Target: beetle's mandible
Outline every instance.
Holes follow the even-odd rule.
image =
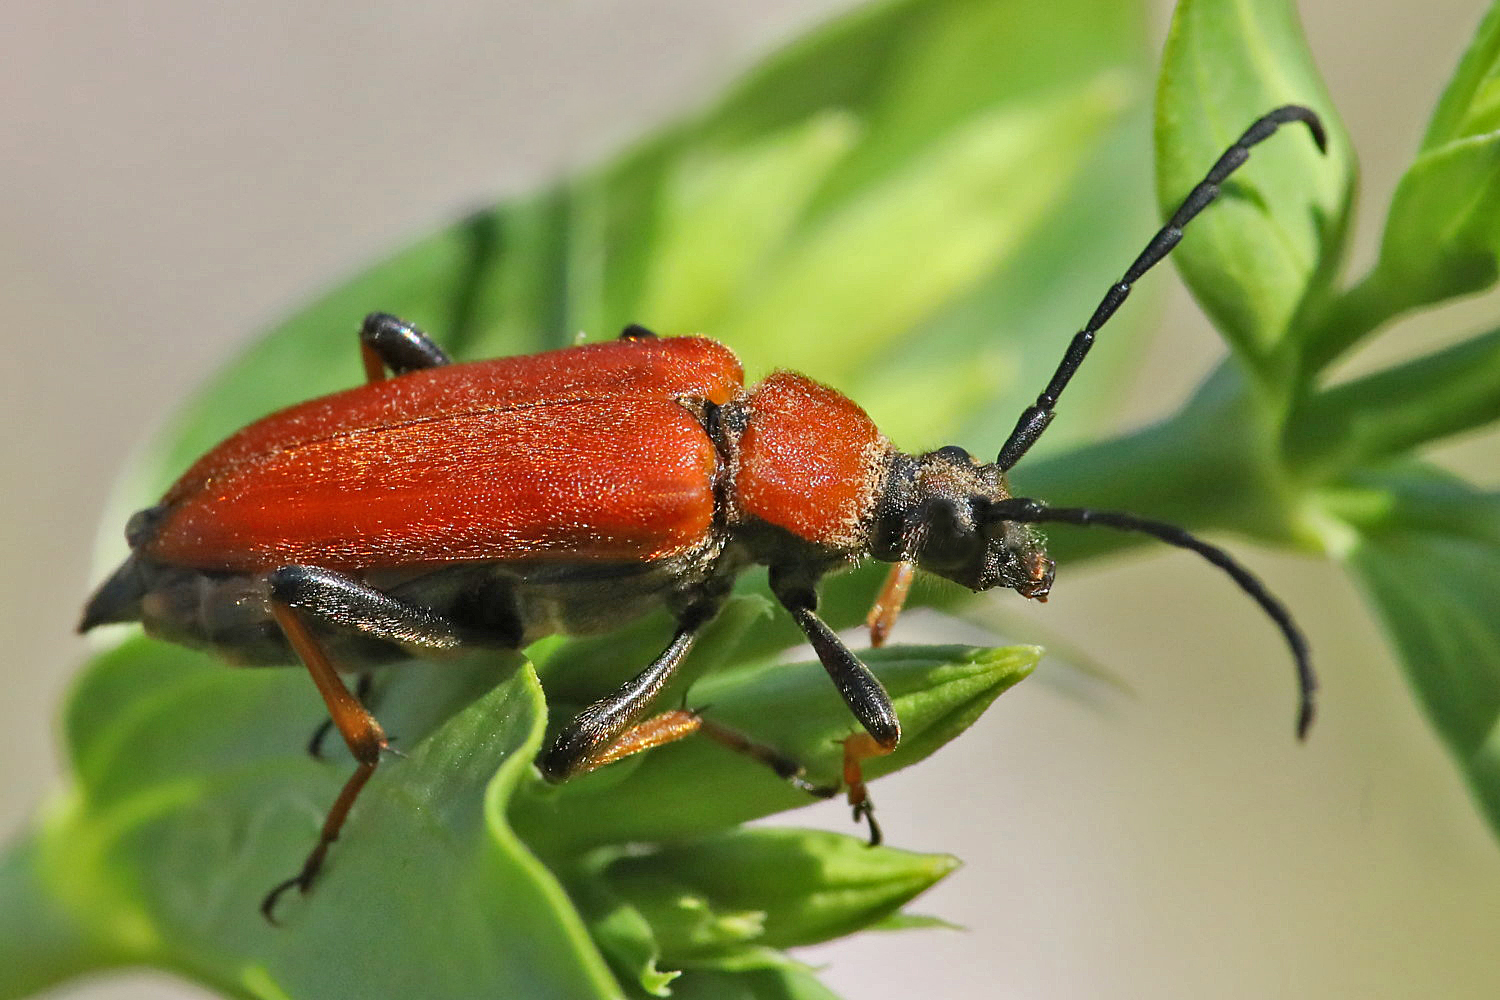
[[[735,355],[711,339],[658,337],[633,325],[618,340],[517,357],[456,365],[418,329],[383,313],[367,317],[359,337],[368,384],[279,411],[237,432],[196,462],[155,506],[135,515],[125,530],[132,554],[89,600],[80,628],[137,620],[153,635],[215,651],[236,663],[306,665],[357,762],[300,872],[272,890],[261,907],[269,919],[283,890],[307,890],[388,741],[379,725],[338,672],[461,647],[517,648],[550,633],[598,634],[664,604],[678,621],[671,642],[639,675],[565,724],[536,763],[555,782],[697,730],[752,755],[813,793],[795,762],[686,710],[649,715],[652,705],[746,566],[766,564],[773,594],[797,622],[864,731],[845,741],[845,782],[857,817],[873,820],[859,773],[859,761],[897,747],[901,726],[882,684],[817,614],[817,583],[823,574],[871,556],[895,564],[869,618],[877,645],[896,618],[914,567],[980,591],[1003,587],[1042,600],[1053,582],[1053,567],[1034,524],[1051,521],[1141,532],[1200,554],[1228,573],[1282,630],[1298,669],[1300,736],[1311,722],[1315,684],[1304,639],[1282,604],[1228,554],[1173,526],[1122,513],[1052,506],[1010,493],[1004,475],[1038,439],[1098,332],[1144,272],[1163,259],[1251,149],[1287,122],[1304,122],[1321,150],[1325,134],[1313,111],[1289,104],[1260,118],[1225,152],[1103,299],[1034,404],[1026,408],[994,462],[980,462],[956,446],[914,456],[896,450],[853,401],[803,376],[782,370],[747,390]]]

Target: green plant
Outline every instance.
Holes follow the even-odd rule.
[[[0,865],[0,996],[14,996],[92,967],[156,963],[238,996],[825,997],[828,992],[780,950],[868,927],[916,923],[900,907],[951,869],[951,858],[865,848],[850,836],[736,825],[802,803],[802,797],[711,746],[683,743],[550,790],[530,772],[546,711],[589,699],[649,658],[663,623],[647,622],[605,642],[546,640],[511,664],[484,657],[392,671],[379,713],[413,756],[372,783],[324,884],[276,931],[261,923],[254,904],[295,862],[343,774],[300,753],[320,709],[300,671],[235,672],[187,651],[135,638],[98,657],[77,686],[65,717],[75,784]],[[904,0],[863,9],[777,55],[708,113],[656,135],[605,166],[441,231],[356,278],[266,336],[183,413],[124,490],[132,507],[149,501],[188,460],[255,414],[353,381],[352,324],[374,307],[424,323],[461,357],[527,352],[641,321],[668,334],[701,330],[733,344],[753,373],[784,364],[840,386],[904,444],[954,440],[989,449],[1054,363],[1065,332],[1150,226],[1120,215],[1143,157],[1141,11],[1113,0],[1034,3]],[[1175,417],[1121,438],[1078,444],[1107,414],[1096,379],[1069,389],[1067,417],[1017,475],[1020,488],[1059,503],[1094,502],[1342,560],[1367,587],[1430,713],[1492,820],[1500,826],[1500,777],[1486,739],[1500,707],[1500,633],[1488,614],[1500,592],[1500,501],[1416,461],[1418,447],[1500,416],[1500,330],[1353,382],[1327,383],[1328,366],[1398,314],[1492,285],[1500,246],[1500,151],[1494,80],[1500,61],[1500,13],[1486,18],[1394,200],[1378,265],[1347,289],[1338,283],[1354,160],[1284,0],[1185,0],[1173,25],[1156,104],[1159,197],[1169,208],[1246,122],[1288,100],[1314,105],[1333,132],[1326,158],[1301,141],[1268,143],[1176,253],[1188,282],[1229,343],[1230,358]],[[849,720],[818,670],[775,663],[796,636],[748,582],[699,647],[692,698],[830,774]],[[1035,649],[899,648],[871,657],[907,724],[908,744],[874,773],[916,762],[953,737],[1034,664]],[[867,569],[838,579],[825,598],[831,621],[853,623],[875,585]],[[1054,554],[1076,561],[1132,544],[1128,537],[1055,532]],[[1090,369],[1122,367],[1131,337],[1130,314],[1115,321]],[[360,941],[362,961],[331,982],[326,956]],[[964,595],[938,590],[926,601],[954,606]]]

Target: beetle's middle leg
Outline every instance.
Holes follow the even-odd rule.
[[[816,798],[825,799],[838,795],[844,786],[837,784],[819,784],[808,780],[802,763],[772,746],[755,741],[743,732],[702,716],[698,711],[685,707],[662,712],[630,727],[614,741],[581,764],[573,774],[585,773],[643,751],[671,743],[697,733],[766,767],[794,787]]]
[[[457,630],[447,620],[429,610],[400,602],[343,574],[317,567],[286,566],[267,575],[269,610],[300,660],[307,668],[326,705],[331,720],[344,739],[357,764],[326,817],[317,842],[297,874],[272,888],[261,904],[262,915],[274,923],[274,907],[281,894],[294,886],[305,893],[320,871],[329,848],[336,839],[358,795],[373,774],[388,743],[382,727],[362,703],[347,687],[309,627],[309,621],[320,621],[399,644],[432,649],[453,649],[461,642]]]
[[[697,728],[690,720],[667,713],[644,722],[639,721],[682,664],[702,630],[717,612],[717,607],[698,606],[683,613],[677,632],[664,651],[643,671],[610,694],[590,704],[560,730],[550,745],[537,759],[537,766],[548,781],[560,782],[636,752],[682,738]]]

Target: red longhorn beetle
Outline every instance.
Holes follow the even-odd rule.
[[[1123,513],[1051,506],[1009,494],[1005,476],[1051,423],[1057,399],[1134,283],[1176,245],[1187,222],[1218,196],[1222,181],[1283,123],[1304,122],[1321,151],[1326,142],[1319,118],[1307,108],[1286,105],[1262,117],[1231,145],[1100,303],[1034,404],[1025,409],[994,463],[981,463],[956,446],[914,456],[897,451],[853,401],[798,374],[781,370],[747,391],[736,356],[715,341],[689,337],[661,339],[633,325],[617,341],[458,365],[418,329],[388,315],[372,314],[359,332],[367,385],[283,409],[242,429],[197,461],[155,506],[134,515],[125,530],[132,554],[89,600],[80,628],[139,620],[152,635],[210,649],[243,664],[305,664],[357,762],[299,873],[269,892],[261,907],[269,920],[281,892],[308,889],[387,743],[381,727],[337,672],[464,646],[518,648],[552,632],[604,632],[665,603],[678,625],[665,650],[633,680],[589,706],[561,729],[536,762],[543,775],[556,782],[698,730],[754,755],[811,792],[795,762],[683,710],[645,716],[744,568],[766,563],[773,594],[798,623],[864,732],[846,741],[844,774],[856,818],[871,819],[859,762],[897,747],[901,724],[881,683],[816,614],[819,577],[869,556],[896,564],[870,616],[877,645],[893,622],[915,566],[979,591],[1002,587],[1042,600],[1054,579],[1036,523],[1059,522],[1141,532],[1198,553],[1229,574],[1280,628],[1296,662],[1300,691],[1299,736],[1312,720],[1315,683],[1304,638],[1281,603],[1228,554],[1179,528]]]

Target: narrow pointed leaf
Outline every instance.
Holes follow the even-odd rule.
[[[1369,274],[1332,303],[1311,333],[1310,368],[1319,369],[1400,313],[1453,297],[1475,293],[1493,285],[1500,270],[1500,211],[1495,207],[1500,186],[1500,6],[1492,5],[1437,105],[1415,159],[1399,181],[1388,212],[1377,264]]]
[[[1500,4],[1492,3],[1452,78],[1439,101],[1421,145],[1421,152],[1429,152],[1457,140],[1500,130]]]
[[[600,844],[668,839],[697,835],[808,803],[808,797],[759,764],[703,738],[692,738],[603,768],[553,789],[532,784],[513,802],[511,818],[521,836],[539,852],[569,854]],[[921,760],[971,725],[996,697],[1029,674],[1041,652],[1035,646],[989,650],[964,647],[898,647],[868,652],[865,659],[887,687],[903,726],[903,743],[894,754],[868,761],[866,774],[874,778]],[[691,689],[689,705],[703,706],[704,714],[804,763],[811,781],[832,782],[840,772],[841,748],[835,743],[856,731],[857,725],[817,662],[764,665],[708,676]]]
[[[1500,270],[1500,136],[1500,131],[1458,139],[1423,153],[1404,174],[1395,191],[1382,240],[1379,263],[1369,281],[1381,288],[1391,313],[1461,295],[1476,293],[1493,285]]]
[[[1349,471],[1360,465],[1408,453],[1420,445],[1494,422],[1500,415],[1500,329],[1424,357],[1334,387],[1306,401],[1289,423],[1288,462],[1330,475]]]
[[[821,942],[861,930],[897,912],[900,907],[954,870],[958,862],[950,856],[917,854],[888,847],[872,847],[861,837],[806,830],[760,828],[742,829],[699,840],[661,846],[647,853],[628,854],[607,865],[598,877],[650,918],[668,963],[687,962],[711,956],[726,946],[753,944],[784,948]]]

